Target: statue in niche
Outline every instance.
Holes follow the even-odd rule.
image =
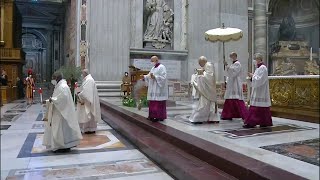
[[[147,0],[146,3],[145,11],[147,16],[146,24],[146,28],[144,34],[144,42],[149,42],[153,44],[151,45],[157,49],[161,49],[165,47],[166,45],[171,43],[173,30],[173,21],[174,23],[173,14],[173,10],[169,8],[169,7],[164,0]]]
[[[166,40],[170,42],[171,41],[171,37],[173,32],[173,21],[174,15],[172,9],[170,9],[168,5],[165,5],[164,9],[164,13],[163,28],[161,31],[161,38],[162,40]]]
[[[279,40],[282,41],[291,41],[295,40],[296,32],[295,22],[292,16],[286,16],[288,17],[284,17],[280,25],[279,32]]]

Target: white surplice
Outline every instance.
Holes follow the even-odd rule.
[[[99,98],[97,89],[96,84],[94,80],[90,74],[83,79],[83,80],[82,84],[80,88],[80,93],[78,94],[79,100],[83,103],[84,103],[82,106],[80,102],[78,102],[77,107],[77,111],[79,123],[82,132],[87,132],[91,131],[92,132],[97,130],[97,124],[101,119],[100,101]]]
[[[227,84],[226,91],[224,97],[224,99],[233,99],[244,100],[242,85],[243,83],[241,79],[242,73],[242,69],[241,65],[239,61],[236,61],[236,62],[232,64],[226,68],[225,74],[227,77]]]
[[[149,87],[148,88],[147,100],[152,101],[164,101],[168,99],[168,89],[167,74],[166,69],[164,65],[161,64],[156,67],[153,67],[150,71],[148,75],[144,75],[145,85]],[[150,75],[152,72],[155,77],[155,79],[152,79]]]
[[[197,75],[194,82],[193,81],[193,85],[199,93],[200,98],[196,108],[195,108],[193,113],[192,114],[189,119],[189,121],[194,122],[218,121],[219,121],[219,118],[214,118],[215,114],[214,112],[215,110],[215,103],[217,102],[216,91],[216,83],[214,71],[214,66],[211,62],[207,62],[204,68],[204,70],[205,70],[203,75]]]
[[[71,148],[77,146],[82,138],[82,137],[78,122],[76,118],[75,108],[69,86],[67,84],[66,80],[62,79],[55,87],[52,97],[52,104],[47,99],[47,111],[46,116],[47,120],[43,140],[43,144],[46,148],[54,151],[58,149]]]
[[[251,106],[262,107],[269,107],[271,106],[270,93],[269,88],[268,71],[267,67],[265,65],[261,65],[260,67],[256,69],[252,78],[251,87],[252,87],[252,91],[250,100],[250,104]]]
[[[193,74],[191,77],[191,81],[189,82],[191,82],[192,90],[192,95],[193,99],[199,99],[199,94],[195,87],[193,86],[193,82],[195,82],[197,77],[197,74]]]

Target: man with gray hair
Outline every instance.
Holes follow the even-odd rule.
[[[252,91],[250,101],[250,106],[249,111],[244,123],[245,123],[244,128],[252,128],[259,124],[260,127],[264,127],[273,126],[272,119],[270,108],[271,104],[269,88],[268,71],[267,67],[263,64],[263,58],[262,54],[258,53],[254,55],[256,56],[255,57],[257,68],[254,73],[255,74],[249,73],[248,74],[248,75],[251,79],[251,83]]]
[[[200,124],[204,122],[219,122],[219,121],[218,117],[214,118],[214,115],[217,111],[217,106],[216,101],[217,103],[216,90],[216,84],[214,66],[212,63],[208,62],[206,57],[202,56],[201,56],[198,61],[200,66],[202,67],[204,71],[203,74],[201,74],[197,75],[195,79],[192,83],[196,90],[199,94],[199,101],[197,105],[189,119],[190,122],[194,124]]]
[[[77,89],[77,94],[78,100],[77,107],[77,111],[79,123],[81,130],[82,133],[90,134],[95,133],[95,132],[97,128],[97,122],[101,120],[100,100],[99,99],[96,83],[87,69],[83,69],[85,70],[82,70],[82,75],[83,79],[81,87]]]
[[[44,133],[43,144],[46,148],[51,150],[55,152],[65,152],[70,150],[70,148],[74,147],[80,144],[80,141],[82,138],[81,132],[76,117],[75,108],[69,86],[68,85],[61,72],[56,72],[52,77],[52,81],[56,84],[54,90],[52,97],[46,102],[47,106],[47,110],[45,120],[47,121]]]

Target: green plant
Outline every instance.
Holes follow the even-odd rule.
[[[131,97],[126,97],[122,100],[122,104],[127,107],[137,107],[137,103],[138,104],[141,103],[141,107],[148,107],[148,102],[147,97],[141,97],[138,102],[139,103],[135,102],[137,101]]]
[[[142,106],[143,107],[148,107],[148,101],[146,96],[142,96],[144,97],[141,97],[140,102],[141,100]]]
[[[129,107],[136,107],[136,101],[131,97],[125,97],[122,101],[123,105]]]
[[[66,78],[67,80],[71,79],[72,74],[74,76],[72,77],[78,80],[80,78],[81,74],[81,69],[80,67],[70,66],[63,66],[58,70],[57,71],[57,72],[61,72],[63,75],[65,80]]]

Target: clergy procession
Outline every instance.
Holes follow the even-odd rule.
[[[100,179],[111,180],[266,180],[320,180],[320,152],[320,93],[319,0],[0,0],[0,103],[1,109],[0,132],[1,180],[55,180],[59,179],[90,180]]]
[[[49,100],[46,101],[46,106],[47,110],[45,116],[44,121],[46,121],[46,127],[44,133],[43,145],[47,147],[47,149],[56,152],[69,152],[71,148],[75,147],[80,144],[82,137],[81,133],[92,134],[96,132],[97,128],[97,124],[101,119],[100,104],[96,85],[94,80],[86,68],[82,72],[83,81],[81,87],[75,89],[78,99],[76,109],[75,104],[69,87],[61,72],[56,72],[52,77],[52,83],[54,86],[54,90],[52,96]]]
[[[201,56],[198,61],[200,69],[195,69],[196,73],[192,75],[192,79],[191,83],[193,90],[192,94],[195,101],[193,111],[188,120],[193,124],[211,123],[218,123],[223,120],[243,119],[243,128],[253,128],[257,126],[264,127],[273,126],[272,121],[270,107],[270,98],[268,76],[266,67],[263,63],[262,55],[258,53],[254,55],[257,68],[254,73],[247,73],[251,83],[252,89],[249,110],[245,105],[242,85],[244,80],[242,79],[243,71],[240,63],[237,58],[237,53],[233,52],[229,56],[231,65],[224,61],[226,68],[224,73],[227,78],[226,85],[226,90],[224,95],[225,101],[221,115],[218,112],[216,85],[216,75],[213,63],[209,62],[205,56]],[[45,121],[47,121],[43,145],[56,152],[69,151],[71,147],[76,147],[82,138],[81,133],[92,134],[96,132],[97,128],[97,124],[101,119],[100,101],[96,84],[93,78],[86,68],[81,73],[82,81],[81,87],[75,89],[77,100],[77,105],[75,107],[71,92],[67,83],[62,74],[58,72],[53,75],[51,83],[55,86],[53,94],[46,103],[47,108]],[[147,119],[153,122],[164,121],[167,117],[166,102],[169,98],[168,91],[168,81],[166,69],[157,56],[152,56],[150,60],[153,67],[147,75],[142,75],[141,79],[145,84],[148,89],[147,95],[149,114]],[[127,72],[125,77],[129,77]]]

